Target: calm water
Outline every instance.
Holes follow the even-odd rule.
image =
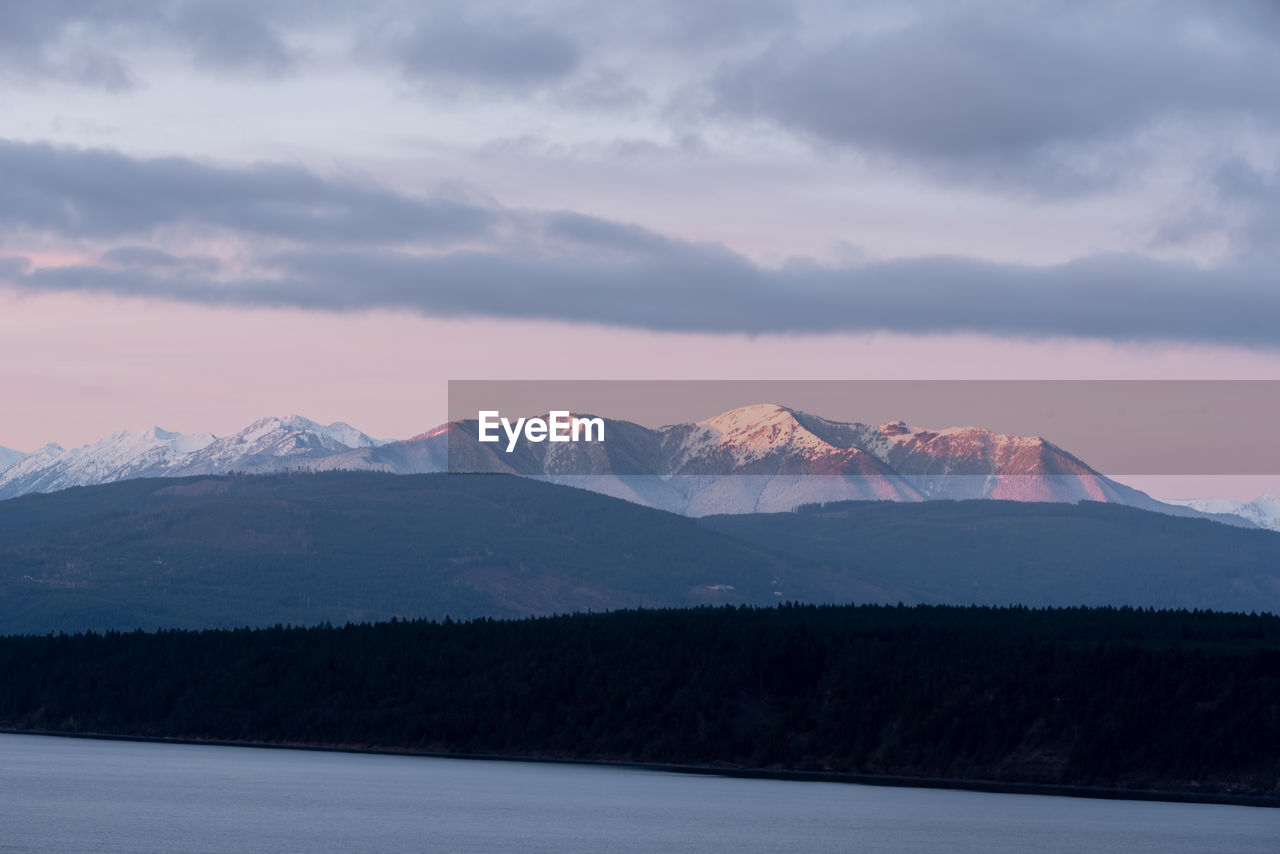
[[[1109,852],[1175,854],[1179,852],[1268,852],[1280,851],[1280,809],[1146,803],[692,776],[628,769],[133,743],[0,735],[0,851],[11,852],[687,852],[995,852]]]

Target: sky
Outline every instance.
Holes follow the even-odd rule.
[[[474,3],[53,0],[0,6],[0,445],[28,451],[50,441],[79,445],[126,426],[230,433],[268,413],[347,421],[374,435],[406,438],[445,419],[447,379],[1280,378],[1280,97],[1280,6],[1272,2],[793,2],[766,0]]]

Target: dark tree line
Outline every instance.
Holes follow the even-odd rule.
[[[620,760],[1196,791],[1280,795],[1280,617],[1134,609],[1055,609],[788,605],[773,609],[716,608],[614,612],[512,621],[401,621],[334,627],[116,633],[0,638],[0,726],[12,729],[415,749],[423,751]]]

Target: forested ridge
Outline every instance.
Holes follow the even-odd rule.
[[[385,621],[395,618],[506,618],[580,611],[726,604],[771,605],[777,602],[1077,605],[1132,605],[1280,613],[1280,533],[1235,528],[1106,504],[1025,504],[1005,501],[863,502],[812,507],[800,512],[689,519],[587,491],[515,477],[333,473],[139,480],[0,501],[0,634],[117,629],[207,628]]]
[[[626,611],[506,621],[400,621],[328,627],[0,637],[0,727],[15,730],[404,749],[431,752],[567,758],[1238,794],[1280,797],[1280,619],[1275,616],[1114,608],[1061,609],[786,605]]]

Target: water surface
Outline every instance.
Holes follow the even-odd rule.
[[[0,852],[604,852],[904,852],[999,854],[1003,852],[1099,852],[1168,854],[1216,852],[1275,854],[1280,848],[1280,810],[1229,806],[1096,800],[822,783],[724,778],[609,767],[464,760],[0,735]]]

